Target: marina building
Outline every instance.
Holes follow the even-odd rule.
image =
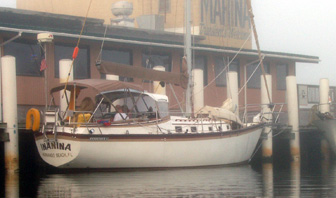
[[[152,68],[156,66],[163,66],[167,72],[181,73],[182,61],[184,54],[184,1],[174,0],[130,0],[125,4],[118,5],[121,1],[113,0],[107,0],[93,1],[91,5],[89,0],[82,1],[68,0],[48,1],[40,0],[17,0],[17,9],[0,8],[0,39],[2,56],[9,55],[16,57],[19,116],[19,122],[24,122],[26,112],[32,106],[43,109],[45,102],[44,76],[48,78],[48,89],[59,83],[59,60],[64,59],[72,59],[72,54],[80,36],[79,54],[74,63],[73,71],[75,79],[97,78],[107,77],[98,71],[96,64],[97,60],[115,62],[140,67]],[[203,69],[204,93],[204,105],[221,106],[227,97],[226,71],[236,71],[238,75],[239,90],[243,90],[246,83],[247,91],[239,91],[239,104],[261,104],[261,70],[259,64],[258,52],[252,48],[252,31],[247,7],[244,0],[194,0],[192,6],[192,38],[193,68]],[[273,103],[285,103],[286,93],[286,76],[295,75],[296,63],[319,63],[319,58],[315,56],[277,52],[263,51],[265,71],[272,76],[272,93]],[[167,95],[171,104],[170,109],[179,111],[179,102],[184,101],[186,96],[183,88],[173,85],[174,92],[166,85]],[[53,42],[46,45],[46,55],[37,40],[37,34],[42,32],[50,32],[54,38]],[[151,82],[141,79],[119,76],[119,81],[127,81],[143,85],[147,91],[153,92],[154,88]],[[42,59],[46,59],[47,70],[40,71]],[[81,37],[80,34],[85,20],[85,24]],[[88,18],[84,20],[89,7]],[[239,109],[244,112],[244,107]],[[257,107],[254,111],[260,111]],[[110,11],[114,9],[114,14]]]

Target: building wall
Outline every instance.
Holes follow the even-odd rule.
[[[207,38],[200,43],[208,45],[231,47],[252,49],[252,39],[247,8],[245,0],[192,0],[192,34],[203,35]],[[53,0],[49,1],[41,0],[17,0],[17,8],[22,9],[60,14],[71,15],[85,17],[88,9],[90,5],[88,17],[104,19],[106,24],[110,24],[110,18],[115,19],[111,11],[112,4],[121,0],[106,0],[92,1],[91,5],[89,0]],[[175,32],[183,32],[184,20],[184,1],[180,0],[127,0],[133,3],[133,13],[129,18],[137,19],[137,17],[145,15],[160,16],[164,23],[165,30]],[[160,2],[167,2],[166,7],[159,9]],[[156,18],[148,19],[150,23],[155,23]],[[136,19],[135,21],[136,28],[139,26]]]

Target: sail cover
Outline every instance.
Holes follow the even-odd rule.
[[[182,66],[182,73],[176,73],[161,71],[145,68],[141,66],[134,66],[123,64],[113,62],[103,61],[97,67],[100,72],[106,74],[110,74],[127,77],[134,78],[138,78],[146,80],[158,81],[162,81],[168,83],[179,85],[183,88],[185,89],[187,86],[188,82],[188,78],[187,69],[186,70],[183,63]]]

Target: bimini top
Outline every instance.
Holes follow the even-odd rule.
[[[121,89],[119,90],[115,90],[103,92],[96,96],[97,101],[99,101],[103,95],[108,98],[109,98],[109,100],[113,102],[114,101],[118,99],[130,97],[145,97],[147,96],[151,98],[155,101],[160,102],[169,102],[168,98],[166,95],[150,93],[145,91],[141,91],[130,89],[129,88],[129,92],[124,90],[125,89]]]
[[[81,80],[75,80],[67,83],[66,88],[66,90],[70,90],[76,87],[76,89],[80,89],[91,88],[97,92],[98,93],[114,90],[123,89],[132,89],[140,91],[143,91],[143,88],[141,86],[133,84],[133,83],[119,81],[113,80],[93,79],[85,79]],[[50,94],[58,91],[64,90],[65,86],[66,83],[60,83],[60,84],[56,86],[50,90]]]

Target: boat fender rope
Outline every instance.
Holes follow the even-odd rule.
[[[26,128],[27,130],[31,130],[35,132],[39,131],[40,127],[40,114],[39,110],[35,108],[30,108],[32,109],[29,109],[26,115]]]

